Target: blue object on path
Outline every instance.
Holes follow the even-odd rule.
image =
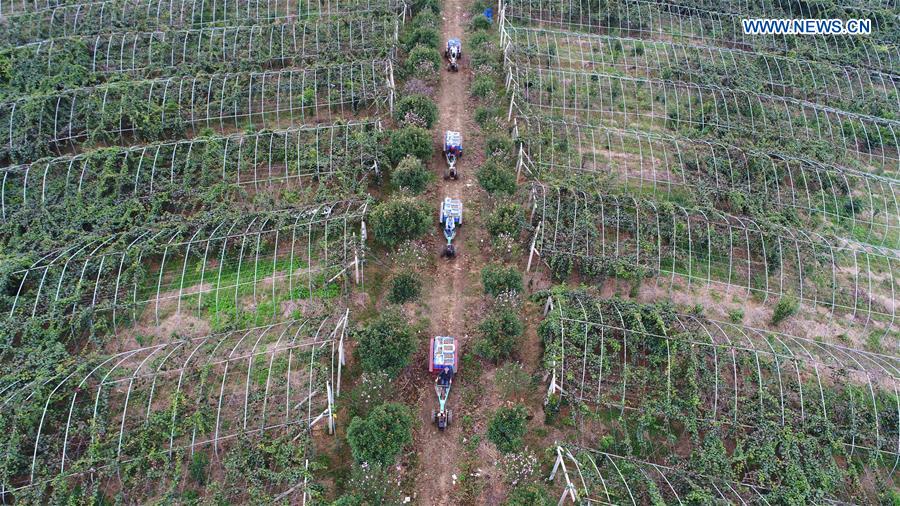
[[[486,8],[484,11],[484,15],[489,21],[493,22],[493,9],[491,8]]]

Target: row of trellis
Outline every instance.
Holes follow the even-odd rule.
[[[509,57],[530,66],[546,65],[569,70],[593,70],[598,68],[638,74],[646,78],[659,78],[665,75],[676,76],[679,80],[702,83],[727,82],[740,89],[762,92],[768,90],[778,96],[789,97],[862,112],[869,106],[860,103],[861,99],[874,100],[884,108],[876,116],[895,112],[900,106],[896,75],[791,56],[746,51],[738,48],[693,44],[668,40],[648,40],[626,36],[589,34],[558,30],[539,29],[509,24],[504,27],[509,40]]]
[[[649,193],[670,198],[682,198],[688,195],[706,195],[712,204],[727,200],[734,190],[746,195],[761,194],[764,204],[795,211],[802,216],[819,217],[853,231],[855,236],[866,243],[900,249],[900,207],[898,203],[899,182],[895,179],[775,151],[741,147],[735,144],[630,128],[610,127],[572,121],[550,119],[528,113],[520,113],[523,149],[519,169],[542,181],[579,174],[637,194]]]
[[[312,64],[326,61],[354,59],[378,59],[388,57],[397,37],[397,19],[393,17],[350,16],[337,19],[317,19],[277,25],[260,24],[192,29],[116,32],[93,35],[77,35],[40,41],[9,49],[8,53],[12,67],[11,72],[25,77],[7,84],[10,93],[27,93],[40,86],[44,80],[67,77],[64,73],[70,71],[71,65],[78,65],[87,72],[81,79],[91,83],[122,74],[146,79],[148,75],[178,72],[216,71],[221,68],[277,68]]]
[[[4,222],[18,214],[33,214],[49,207],[74,205],[95,199],[145,198],[161,192],[177,190],[188,191],[224,184],[257,189],[275,184],[290,184],[293,189],[314,188],[336,175],[344,176],[352,186],[377,169],[381,122],[354,122],[348,123],[199,137],[97,151],[44,159],[31,163],[1,169],[0,208]]]
[[[784,426],[819,417],[832,424],[851,457],[858,451],[871,452],[895,471],[900,461],[900,359],[737,324],[711,320],[700,316],[663,311],[655,314],[632,303],[614,299],[605,299],[578,292],[568,292],[549,298],[547,309],[549,316],[542,326],[546,350],[544,359],[553,374],[550,391],[581,402],[626,411],[654,412],[663,417],[699,420],[711,424],[727,424],[737,429],[754,428],[768,421]]]
[[[13,46],[55,38],[76,35],[92,35],[133,30],[151,31],[169,28],[199,28],[213,26],[232,26],[295,21],[303,19],[368,13],[374,15],[398,11],[403,5],[393,0],[231,0],[105,0],[65,3],[44,9],[14,13],[5,17],[0,29],[0,43]]]
[[[0,308],[6,320],[35,322],[66,319],[91,324],[106,320],[115,336],[139,321],[158,326],[162,318],[181,315],[201,317],[223,311],[258,313],[257,307],[263,301],[273,302],[268,313],[257,315],[266,322],[284,318],[281,301],[292,303],[316,298],[317,292],[346,277],[360,279],[364,217],[368,201],[346,201],[319,205],[298,210],[196,219],[171,227],[138,229],[115,236],[87,240],[44,255],[25,268],[11,273],[7,280],[10,295],[4,296]]]
[[[839,317],[863,324],[864,331],[876,331],[887,337],[897,330],[897,283],[894,272],[900,272],[900,258],[895,250],[826,238],[813,232],[770,224],[763,226],[750,218],[734,216],[712,209],[686,208],[676,204],[613,194],[592,193],[535,183],[532,188],[531,223],[536,227],[529,256],[529,267],[537,255],[552,266],[576,268],[587,277],[602,276],[619,265],[642,271],[643,275],[655,278],[656,285],[672,290],[696,287],[723,291],[727,294],[748,300],[758,296],[763,302],[792,293],[811,308],[824,307],[831,319]]]
[[[0,156],[4,161],[15,163],[29,162],[46,153],[80,146],[88,140],[120,141],[130,139],[153,140],[207,127],[222,129],[252,122],[264,128],[303,124],[330,119],[335,115],[353,114],[366,107],[390,107],[393,100],[393,73],[391,60],[376,60],[315,67],[258,72],[234,72],[111,83],[93,87],[80,88],[44,95],[35,95],[0,103],[0,137],[6,141]]]
[[[555,447],[556,458],[550,479],[556,479],[563,487],[559,505],[569,499],[576,504],[586,504],[615,505],[630,504],[634,506],[660,501],[664,504],[694,504],[698,501],[707,500],[717,504],[768,505],[772,503],[765,497],[771,490],[767,487],[752,483],[737,481],[728,477],[704,475],[692,471],[683,466],[665,465],[572,444]],[[823,504],[848,504],[825,496],[821,500]]]
[[[197,338],[167,342],[110,355],[100,355],[87,362],[59,368],[55,376],[5,386],[0,392],[0,405],[7,436],[2,452],[5,463],[0,481],[0,494],[5,500],[31,487],[42,487],[61,477],[88,480],[104,479],[115,482],[126,465],[147,460],[190,460],[197,451],[219,456],[235,445],[310,429],[319,423],[334,431],[334,402],[339,393],[349,313],[345,311],[329,316],[295,320]],[[291,482],[292,492],[308,493]],[[24,423],[32,418],[40,421],[35,425]],[[51,410],[52,406],[65,406],[65,410]],[[28,455],[28,459],[15,459],[15,455]]]
[[[752,50],[779,53],[800,52],[816,59],[893,74],[900,68],[900,48],[898,44],[897,11],[894,7],[878,16],[872,16],[872,36],[860,37],[835,35],[808,37],[801,35],[752,35],[743,33],[742,18],[753,17],[746,13],[729,13],[724,5],[733,5],[737,2],[718,3],[714,6],[699,7],[658,0],[627,0],[608,4],[576,0],[511,0],[506,3],[506,18],[515,22],[530,23],[594,33],[616,32],[653,40],[666,40],[673,39],[712,45],[731,45]],[[759,6],[755,4],[744,11],[759,12]],[[796,13],[778,15],[777,17],[797,17]],[[865,18],[867,14],[859,11],[847,15],[857,14]],[[754,16],[767,17],[761,13]]]

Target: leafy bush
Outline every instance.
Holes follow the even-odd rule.
[[[472,29],[477,31],[478,30],[488,30],[491,28],[492,24],[490,20],[482,14],[474,18],[472,22]]]
[[[486,227],[491,236],[494,237],[505,235],[516,238],[520,235],[521,231],[525,225],[525,218],[520,205],[510,202],[503,202],[497,206],[487,219]]]
[[[489,422],[487,430],[487,437],[501,451],[505,453],[515,452],[524,446],[524,441],[523,437],[526,431],[527,411],[521,406],[516,406],[515,408],[501,407],[494,413]]]
[[[432,224],[430,207],[425,203],[410,197],[402,197],[375,205],[371,214],[370,223],[375,239],[386,246],[393,247],[404,241],[416,239],[428,232]]]
[[[389,466],[393,464],[405,446],[412,442],[412,433],[413,415],[408,407],[398,403],[387,403],[373,409],[366,418],[357,417],[352,420],[348,428],[347,438],[354,460],[360,464],[367,463],[371,465]]]
[[[513,292],[517,293],[522,292],[523,288],[522,281],[522,276],[516,267],[506,267],[496,264],[489,264],[482,269],[482,282],[486,293],[495,297],[506,293]]]
[[[423,95],[411,95],[403,98],[396,104],[395,111],[395,119],[402,124],[407,124],[415,126],[422,126],[427,129],[431,129],[438,116],[438,109],[433,100]]]
[[[408,52],[412,50],[417,45],[421,45],[426,47],[437,48],[440,44],[440,36],[436,28],[419,24],[415,25],[415,27],[405,32],[401,39],[401,43],[404,49]],[[417,19],[421,16],[416,16]]]
[[[495,83],[492,77],[488,75],[480,75],[473,80],[471,87],[471,93],[474,97],[481,98],[489,98],[493,93],[495,89]]]
[[[495,362],[509,357],[518,346],[524,327],[516,311],[512,308],[505,305],[495,307],[493,312],[482,321],[478,328],[481,336],[475,346],[475,351],[478,355]]]
[[[551,499],[545,487],[539,483],[529,483],[518,486],[511,491],[503,506],[552,506],[557,503]]]
[[[414,47],[410,52],[405,63],[405,69],[408,76],[426,79],[429,78],[434,78],[441,67],[441,55],[437,49],[419,44]]]
[[[781,324],[781,322],[797,313],[799,306],[798,301],[792,295],[784,295],[779,299],[774,308],[771,321],[775,325]]]
[[[421,280],[415,274],[408,272],[404,272],[397,275],[393,278],[388,297],[389,301],[396,304],[401,304],[416,299],[420,295],[421,287]]]
[[[399,188],[408,190],[415,195],[422,193],[430,182],[434,179],[433,173],[429,171],[421,160],[412,156],[407,156],[399,163],[392,173],[391,177],[391,181],[393,185]]]
[[[430,133],[425,129],[413,126],[407,126],[390,132],[389,144],[386,152],[392,164],[398,164],[405,156],[410,155],[420,159],[426,161],[431,157],[432,151],[432,139]]]
[[[516,174],[514,170],[499,163],[494,158],[488,158],[477,172],[477,177],[480,184],[489,194],[493,195],[497,194],[514,195],[516,188]]]
[[[393,310],[383,311],[380,316],[363,329],[357,332],[356,337],[358,344],[357,351],[363,372],[376,373],[382,372],[390,377],[394,377],[405,367],[409,364],[410,358],[416,347],[416,339],[413,331],[399,312]]]
[[[743,309],[737,308],[728,311],[729,320],[733,323],[738,324],[743,321],[745,315]]]

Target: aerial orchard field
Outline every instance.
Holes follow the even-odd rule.
[[[365,505],[742,504],[900,504],[900,99],[900,7],[892,0],[761,1],[665,0],[14,0],[0,2],[0,437],[0,501],[4,504],[232,504]],[[742,29],[747,18],[870,20],[869,35],[748,34]]]

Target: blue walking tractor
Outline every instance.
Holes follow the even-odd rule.
[[[459,69],[459,63],[462,57],[461,42],[459,38],[452,38],[448,40],[445,52],[445,57],[448,61],[448,70],[456,73]]]
[[[456,256],[456,252],[455,247],[452,242],[455,237],[457,230],[462,224],[462,218],[463,206],[461,200],[447,197],[442,203],[440,209],[440,221],[447,243],[441,256],[452,258]]]
[[[463,151],[461,132],[451,131],[447,130],[445,134],[443,153],[447,162],[447,166],[444,171],[444,179],[458,179],[458,170],[456,164],[459,158],[461,158]]]
[[[437,375],[435,379],[435,390],[438,401],[438,408],[431,411],[431,421],[442,431],[452,423],[453,413],[447,406],[447,402],[452,385],[453,377],[458,369],[458,343],[454,337],[444,336],[437,336],[431,339],[429,367],[430,372]]]

